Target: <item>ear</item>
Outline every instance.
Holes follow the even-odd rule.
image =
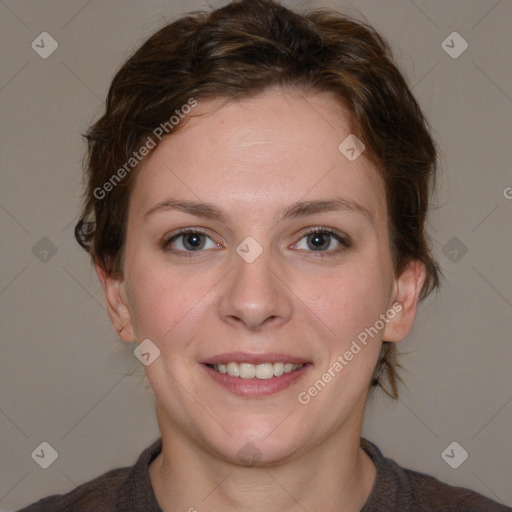
[[[399,277],[395,280],[394,287],[393,299],[388,310],[387,316],[389,320],[385,327],[383,335],[383,341],[396,342],[402,341],[409,333],[412,329],[416,313],[419,300],[419,296],[426,277],[426,272],[424,263],[419,260],[415,259],[410,261]],[[390,315],[393,310],[394,316]]]
[[[125,286],[123,278],[117,278],[110,275],[100,266],[96,263],[95,268],[104,293],[108,312],[111,321],[119,337],[126,342],[133,342],[136,338],[133,328],[131,314],[129,309],[126,295]]]

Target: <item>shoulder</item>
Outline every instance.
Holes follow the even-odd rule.
[[[142,510],[150,512],[161,512],[157,504],[150,482],[148,469],[150,463],[161,450],[161,438],[141,453],[135,465],[111,470],[87,482],[80,485],[73,490],[65,494],[54,495],[46,497],[17,512],[114,512],[128,510],[135,512]]]
[[[368,454],[377,468],[377,476],[374,486],[365,506],[361,512],[381,512],[398,510],[419,512],[436,510],[442,512],[501,512],[512,511],[510,507],[505,506],[469,489],[449,485],[429,475],[402,467],[392,460],[384,457],[378,448],[372,443],[362,438],[361,446]]]
[[[410,485],[411,495],[414,501],[426,507],[434,505],[437,505],[436,510],[456,511],[465,512],[501,512],[512,510],[508,507],[469,489],[450,485],[440,481],[433,477],[422,473],[407,469],[403,469],[405,475]]]
[[[49,512],[88,511],[108,512],[117,510],[116,500],[131,468],[118,468],[110,471],[100,476],[77,487],[73,490],[65,494],[53,495],[42,499],[18,512]]]

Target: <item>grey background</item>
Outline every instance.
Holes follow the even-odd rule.
[[[100,287],[86,254],[74,243],[73,232],[81,189],[81,161],[85,147],[79,134],[99,115],[110,81],[123,60],[152,33],[179,14],[209,6],[201,1],[0,0],[2,61],[0,85],[1,173],[0,209],[2,261],[0,272],[1,341],[0,385],[0,510],[14,510],[45,495],[66,492],[112,468],[133,464],[139,453],[158,436],[153,397],[130,346],[118,342],[107,316]],[[512,506],[511,383],[512,343],[511,198],[512,71],[511,0],[452,1],[390,0],[354,1],[324,0],[317,2],[283,2],[294,7],[331,6],[348,14],[362,13],[389,41],[433,128],[442,150],[442,166],[437,201],[441,206],[430,218],[430,231],[436,242],[436,253],[446,275],[441,293],[421,305],[414,330],[399,347],[410,354],[401,359],[408,371],[403,374],[407,384],[396,404],[380,393],[369,404],[363,434],[378,445],[385,455],[407,467],[429,473],[448,483],[467,487]],[[43,440],[53,445],[59,457],[48,469],[41,469],[30,455]],[[42,59],[30,46],[42,31],[48,31],[60,46],[48,59]],[[470,454],[458,469],[449,467],[440,454],[454,440]],[[453,60],[440,45],[455,30],[470,44],[461,56]]]

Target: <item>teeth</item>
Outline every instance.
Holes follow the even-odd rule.
[[[263,363],[265,364],[260,364],[256,366],[255,367],[255,376],[259,379],[268,379],[273,377],[274,375],[274,365],[270,363]]]
[[[239,365],[239,373],[240,377],[245,379],[254,378],[256,375],[256,367],[252,364],[243,363]]]
[[[265,363],[256,365],[248,363],[242,363],[230,362],[226,364],[213,365],[213,369],[221,373],[226,373],[231,376],[246,379],[251,379],[255,378],[264,380],[283,375],[285,373],[289,373],[298,369],[305,365],[301,364],[296,364],[279,362],[275,363]]]
[[[283,375],[284,371],[284,367],[285,367],[284,363],[278,362],[279,363],[274,363],[273,366],[274,371],[273,372],[274,376],[279,376]]]
[[[227,364],[227,372],[230,376],[235,377],[239,377],[240,375],[240,367],[237,363],[231,362]]]

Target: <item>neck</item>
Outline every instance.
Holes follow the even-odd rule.
[[[262,510],[269,512],[281,512],[291,510],[314,510],[318,512],[359,512],[365,504],[375,481],[376,469],[370,458],[359,446],[361,425],[359,421],[359,428],[340,429],[315,448],[283,463],[249,467],[234,464],[200,448],[184,434],[160,425],[162,434],[162,453],[150,464],[150,477],[158,503],[164,512],[216,510],[247,512]]]

